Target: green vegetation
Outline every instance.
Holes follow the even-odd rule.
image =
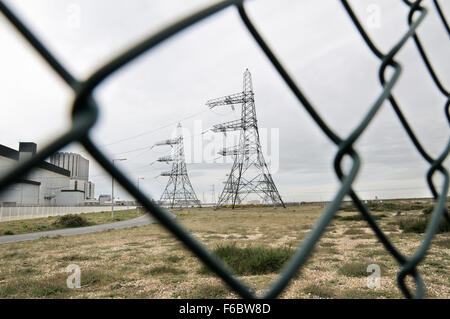
[[[102,224],[125,220],[131,219],[142,215],[134,209],[130,210],[116,211],[114,220],[110,216],[110,212],[85,213],[81,214],[71,215],[57,216],[45,218],[39,218],[24,220],[10,221],[0,222],[0,234],[7,235],[20,234],[36,232],[40,232],[66,228],[77,227]]]
[[[372,200],[366,202],[365,205],[370,211],[403,211],[420,210],[426,209],[430,206],[427,203],[419,200],[400,201],[390,200]],[[355,205],[351,202],[343,202],[338,210],[352,212],[358,211]]]
[[[349,215],[345,216],[337,215],[336,214],[335,219],[345,221],[360,221],[365,220],[361,214],[356,214],[358,215]],[[378,220],[382,218],[387,217],[385,214],[372,214],[373,218],[376,220]]]
[[[360,262],[356,262],[352,263],[349,263],[345,264],[339,269],[339,273],[345,276],[354,277],[365,277],[369,275],[368,271],[367,273],[367,268],[368,264]]]
[[[433,245],[435,245],[439,247],[444,247],[442,248],[450,249],[450,238],[445,238],[441,240],[437,240],[433,241]]]
[[[305,293],[320,297],[321,298],[331,298],[335,296],[336,295],[336,291],[332,288],[324,285],[315,284],[311,284],[307,286],[303,289]]]
[[[221,299],[226,297],[230,292],[225,286],[217,284],[203,284],[194,287],[188,290],[184,290],[175,294],[174,293],[174,297],[178,297],[186,299]]]
[[[165,260],[170,263],[176,263],[184,259],[184,256],[175,255],[172,255],[168,256]]]
[[[66,228],[79,227],[88,226],[89,224],[87,220],[84,216],[72,214],[68,214],[68,215],[61,216],[51,225],[55,225],[58,228]]]
[[[365,231],[363,229],[359,228],[349,228],[351,229],[347,229],[344,233],[346,235],[356,235],[365,234]]]
[[[429,215],[433,212],[434,208],[434,205],[431,205],[427,207],[422,210],[423,214],[425,215]]]
[[[424,233],[429,222],[430,218],[428,217],[402,217],[398,222],[399,228],[403,230],[406,233]],[[450,226],[448,222],[443,218],[440,222],[437,232],[439,233],[450,232]]]
[[[179,269],[173,267],[167,266],[163,265],[165,266],[157,266],[152,268],[148,270],[144,270],[143,273],[145,275],[158,275],[167,274],[176,275],[185,274],[187,273],[185,270]]]
[[[215,255],[226,263],[236,274],[243,275],[257,275],[278,272],[286,261],[290,258],[294,251],[294,250],[289,247],[277,248],[271,248],[260,246],[240,248],[233,244],[229,244],[227,245],[219,245],[214,251]],[[207,269],[203,267],[202,272],[207,273]]]
[[[160,224],[156,223],[141,227],[120,229],[69,237],[47,238],[20,243],[0,244],[0,286],[0,298],[235,298],[239,295],[226,287],[217,276],[203,269],[204,265],[199,259]],[[177,221],[212,250],[236,272],[242,267],[247,275],[238,276],[260,295],[264,293],[273,281],[278,277],[277,273],[292,253],[287,247],[298,247],[322,212],[323,207],[304,204],[286,209],[266,207],[244,208],[216,211],[210,208],[180,210]],[[315,247],[315,251],[280,297],[285,298],[403,298],[396,282],[396,274],[399,268],[398,264],[384,248],[364,221],[345,221],[335,220]],[[450,299],[447,270],[450,232],[435,236],[427,255],[420,265],[427,291],[437,298]],[[374,212],[388,215],[378,222],[382,230],[394,229],[398,231],[387,234],[406,256],[411,256],[423,240],[423,233],[405,233],[397,226],[402,217],[427,217],[420,209],[395,216],[396,211]],[[81,289],[67,289],[66,282],[68,275],[65,268],[70,264],[78,264],[81,268]],[[366,277],[372,274],[366,271],[368,264],[380,265],[382,273],[382,287],[375,289],[366,288]],[[99,216],[99,220],[110,220],[110,212],[83,215],[89,223],[93,223],[92,215]],[[15,222],[21,230],[25,222],[29,229],[34,228],[33,220]],[[38,222],[47,227],[56,221],[57,216]],[[347,229],[354,229],[361,234],[343,235]],[[341,212],[341,216],[358,215],[358,212]],[[227,260],[226,255],[238,256],[234,261]],[[231,249],[218,249],[226,244],[231,245]],[[254,248],[260,247],[264,253],[255,253]],[[408,286],[414,289],[414,282],[408,281]],[[0,235],[5,224],[0,222]],[[429,206],[432,200],[424,201]],[[267,270],[270,264],[276,265]]]
[[[21,277],[5,285],[0,285],[0,298],[4,298],[13,295],[20,295],[27,296],[35,298],[43,297],[48,298],[62,297],[63,294],[69,291],[66,284],[65,280],[65,276],[56,276],[49,278],[40,280],[30,279],[32,280]]]

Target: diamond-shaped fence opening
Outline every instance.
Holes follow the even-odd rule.
[[[442,164],[449,154],[450,140],[438,158],[431,157],[419,140],[403,115],[401,108],[392,91],[400,75],[401,67],[394,57],[407,41],[413,41],[430,76],[440,93],[447,98],[443,112],[450,123],[449,108],[449,93],[440,81],[429,59],[416,31],[426,17],[428,9],[420,5],[422,0],[412,2],[404,0],[404,4],[409,7],[408,20],[408,30],[388,52],[381,52],[366,32],[347,0],[341,0],[342,5],[365,42],[375,56],[380,60],[379,79],[382,88],[380,93],[356,128],[346,137],[339,136],[329,127],[300,89],[264,40],[246,13],[243,0],[228,0],[216,3],[183,18],[156,33],[152,34],[106,63],[85,80],[80,80],[74,77],[52,54],[39,40],[35,34],[0,0],[0,9],[3,14],[48,63],[75,93],[72,116],[73,125],[70,130],[60,136],[34,156],[22,162],[0,179],[0,191],[31,170],[40,162],[70,143],[76,141],[80,142],[105,170],[146,208],[148,212],[181,241],[206,265],[243,298],[274,298],[281,294],[292,278],[306,262],[316,244],[339,208],[344,197],[348,195],[387,251],[393,256],[400,266],[397,276],[398,285],[405,297],[422,298],[426,287],[416,267],[424,258],[443,216],[449,224],[450,218],[446,208],[446,196],[448,192],[449,180],[448,172]],[[147,198],[117,167],[113,166],[90,137],[89,133],[98,116],[98,106],[92,95],[93,91],[105,78],[143,53],[150,50],[172,36],[230,6],[234,6],[246,27],[264,53],[313,120],[330,140],[338,146],[333,166],[341,184],[339,189],[331,201],[325,208],[306,238],[285,266],[277,280],[264,296],[255,296],[250,289],[238,279],[212,254],[206,249],[186,230],[171,218],[170,214]],[[435,202],[434,208],[421,244],[411,257],[403,256],[380,228],[371,213],[354,191],[352,187],[360,165],[360,158],[353,146],[372,120],[385,101],[389,102],[401,124],[418,152],[429,165],[426,178]],[[450,30],[442,10],[437,0],[433,0],[434,8],[437,12],[446,32],[450,35]],[[352,160],[352,166],[347,175],[341,168],[342,159],[348,155]],[[439,191],[433,183],[433,176],[439,170],[444,180]],[[416,287],[412,290],[405,282],[407,276],[413,277]],[[388,79],[385,74],[388,67],[393,71]]]

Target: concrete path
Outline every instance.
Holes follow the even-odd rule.
[[[66,236],[98,232],[110,229],[118,229],[146,225],[152,223],[156,221],[154,218],[147,214],[138,217],[133,219],[106,224],[102,224],[84,227],[62,229],[58,230],[39,232],[23,234],[14,235],[0,236],[0,244],[33,240],[38,239],[41,237],[46,236],[50,237],[59,235]],[[171,213],[170,213],[173,219],[177,216]]]

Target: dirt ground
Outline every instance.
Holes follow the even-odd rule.
[[[43,238],[35,241],[0,245],[0,298],[238,298],[215,275],[202,272],[202,263],[175,238],[158,224],[151,224],[143,227],[108,231],[91,234],[54,238]],[[395,279],[400,266],[381,245],[365,221],[338,218],[334,220],[316,246],[314,253],[298,275],[280,297],[285,298],[402,298]],[[175,210],[178,222],[188,228],[206,247],[213,249],[220,244],[234,243],[243,247],[254,245],[269,247],[298,247],[324,208],[320,203],[284,208],[258,207],[215,210],[210,208]],[[427,298],[450,298],[449,253],[450,232],[437,234],[426,258],[419,267],[427,289]],[[402,232],[396,223],[401,216],[422,215],[420,206],[401,211],[394,206],[384,211],[377,211],[373,214],[379,216],[378,222],[403,254],[410,256],[419,245],[423,234]],[[239,276],[258,293],[262,293],[276,277],[276,273],[264,275]],[[366,269],[371,263],[381,267],[381,287],[374,289],[367,288],[366,281],[369,274]],[[79,265],[81,272],[81,288],[68,289],[66,283],[69,273],[65,269],[71,264]],[[343,217],[357,214],[348,209],[337,212]]]

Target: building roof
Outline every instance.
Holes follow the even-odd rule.
[[[38,167],[64,176],[70,177],[70,171],[57,166],[52,164],[45,161],[43,161],[39,163]],[[0,156],[6,157],[10,159],[18,161],[19,159],[19,151],[13,149],[8,147],[1,144],[0,145]]]
[[[17,182],[18,183],[28,184],[33,185],[37,185],[37,186],[41,185],[41,182],[25,179],[18,179]]]

